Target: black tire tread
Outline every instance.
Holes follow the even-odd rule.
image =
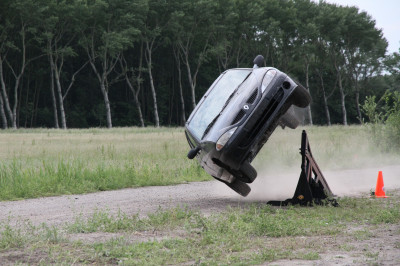
[[[255,179],[257,176],[257,172],[255,169],[249,162],[245,161],[240,168],[239,172],[243,175],[240,177],[241,181],[242,181],[246,183],[252,183]]]
[[[245,197],[250,193],[251,189],[247,184],[237,179],[236,179],[231,183],[226,183],[229,187],[240,195],[244,197]]]
[[[311,96],[309,93],[303,86],[299,85],[294,89],[291,96],[294,105],[299,107],[302,108],[307,107],[311,102]]]

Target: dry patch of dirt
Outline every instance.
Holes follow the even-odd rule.
[[[3,252],[0,253],[0,265],[13,265],[21,263],[29,265],[34,265],[38,264],[48,258],[48,252],[46,252],[42,250],[12,250],[14,249]]]

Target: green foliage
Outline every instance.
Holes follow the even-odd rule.
[[[400,148],[400,92],[396,92],[392,94],[391,93],[390,97],[387,102],[392,101],[391,105],[387,103],[390,107],[388,116],[386,120],[386,125],[387,135],[389,140],[392,141],[392,148],[396,149]]]
[[[357,102],[352,100],[342,103],[338,87],[338,74],[347,99],[368,96],[368,89],[384,67],[397,81],[398,77],[399,54],[388,55],[382,64],[387,43],[372,17],[354,7],[345,7],[323,2],[304,0],[300,1],[262,0],[247,1],[241,0],[175,0],[171,1],[145,0],[94,0],[88,1],[68,0],[19,0],[15,1],[3,0],[0,6],[0,40],[1,94],[3,102],[0,106],[0,117],[3,128],[14,126],[12,122],[16,123],[15,127],[57,127],[56,117],[71,127],[116,126],[129,126],[141,124],[137,111],[133,112],[139,104],[143,114],[144,124],[154,125],[155,121],[153,102],[156,94],[161,125],[181,125],[197,102],[220,72],[232,67],[251,67],[251,62],[257,54],[264,54],[266,65],[276,67],[287,72],[309,87],[313,100],[312,111],[316,124],[343,123],[342,105],[346,106],[350,123],[358,123]],[[129,90],[123,77],[127,70],[134,74],[132,78],[136,92]],[[60,101],[63,101],[66,118],[60,117],[61,109]],[[384,88],[385,84],[378,84],[374,94]],[[325,109],[330,113],[330,121],[325,114]],[[145,75],[151,69],[152,77]],[[136,106],[132,108],[119,108],[122,106]],[[155,93],[148,89],[154,85]],[[120,62],[123,55],[126,65]],[[132,101],[137,96],[139,103]],[[319,90],[324,83],[324,91]],[[80,75],[74,75],[78,69]],[[19,73],[20,65],[24,67]]]
[[[378,104],[375,102],[376,98],[376,96],[367,96],[363,105],[362,104],[362,108],[365,114],[368,118],[371,123],[379,123],[383,122],[382,112],[377,113],[377,108]]]
[[[400,74],[400,54],[398,53],[394,53],[385,58],[385,63],[384,61],[387,70],[391,72],[397,79],[399,82]]]
[[[128,216],[120,211],[115,215],[110,214],[108,211],[102,211],[98,210],[88,218],[85,218],[82,214],[75,217],[75,221],[72,223],[67,225],[68,232],[73,233],[111,232],[109,233],[122,232],[133,232],[152,230],[162,230],[166,228],[173,229],[184,226],[190,220],[199,215],[188,209],[177,208],[166,211],[160,209],[156,212],[148,215],[147,219],[141,218],[137,215]]]
[[[83,218],[83,214],[76,217],[73,223],[68,225],[68,231],[72,233],[88,233],[101,231],[106,232],[113,232],[129,230],[143,230],[143,223],[140,221],[138,216],[134,216],[130,217],[120,212],[115,216],[111,215],[104,211],[96,211],[91,217],[86,220]]]
[[[22,236],[21,230],[20,229],[16,229],[7,224],[5,225],[0,227],[0,250],[6,250],[12,248],[19,248],[23,246],[24,244],[24,239]]]
[[[371,131],[373,136],[376,143],[383,144],[382,148],[386,150],[398,150],[400,147],[400,92],[395,91],[394,93],[390,92],[386,92],[379,102],[375,102],[375,96],[367,97],[362,107],[363,110],[369,119],[371,123]]]

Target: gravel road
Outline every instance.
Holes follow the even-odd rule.
[[[166,209],[178,206],[186,206],[194,210],[198,210],[207,215],[224,210],[229,206],[245,206],[252,203],[258,203],[262,204],[269,200],[283,200],[293,195],[298,179],[299,173],[290,173],[283,175],[263,176],[261,172],[255,182],[251,185],[252,191],[248,197],[244,198],[232,191],[225,185],[217,181],[203,182],[196,182],[172,186],[146,187],[101,192],[82,195],[71,195],[4,202],[0,202],[0,222],[8,219],[12,221],[30,220],[34,224],[45,223],[51,225],[61,224],[73,220],[76,215],[89,215],[98,210],[106,210],[113,214],[119,210],[126,214],[137,214],[144,216],[159,209]],[[334,194],[340,197],[368,193],[375,187],[378,171],[383,170],[385,186],[388,192],[392,189],[400,188],[400,165],[388,166],[380,168],[372,168],[323,172]]]

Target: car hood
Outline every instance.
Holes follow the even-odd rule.
[[[260,86],[264,75],[270,68],[259,68],[253,70],[248,78],[238,89],[225,107],[219,115],[218,119],[213,126],[202,140],[202,142],[217,142],[221,135],[227,131],[231,129],[240,125],[252,111],[254,107],[253,104],[261,95],[260,90]]]

